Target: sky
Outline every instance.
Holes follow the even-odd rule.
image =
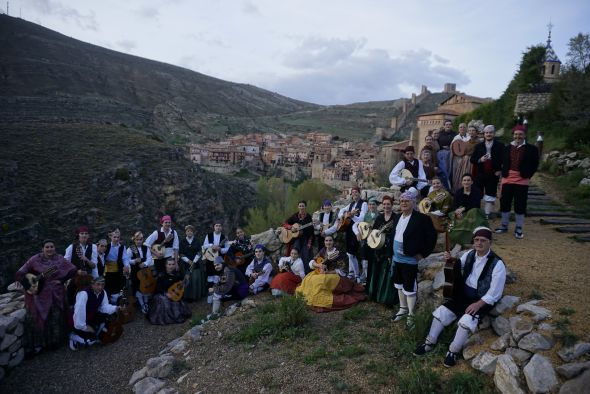
[[[36,23],[74,38],[110,49],[176,65],[225,80],[258,86],[296,99],[327,105],[402,98],[419,92],[422,84],[434,92],[441,91],[445,82],[456,83],[457,89],[471,95],[496,98],[500,96],[516,71],[523,52],[529,46],[546,43],[549,21],[553,24],[552,45],[561,61],[565,63],[568,40],[579,33],[590,33],[590,0],[556,0],[489,1],[411,0],[147,0],[9,0],[9,14]],[[6,0],[0,0],[0,11],[6,13]]]

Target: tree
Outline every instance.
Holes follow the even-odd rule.
[[[566,55],[568,58],[567,64],[571,67],[583,73],[590,65],[590,36],[587,34],[578,33],[578,35],[574,37],[570,38],[568,45],[568,51]]]

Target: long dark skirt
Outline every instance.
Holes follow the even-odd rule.
[[[192,316],[192,314],[183,301],[176,302],[171,300],[164,294],[157,294],[152,299],[149,309],[148,319],[152,324],[159,325],[175,324],[182,323]]]
[[[57,306],[53,305],[50,310],[46,321],[42,329],[39,327],[30,313],[26,313],[24,322],[23,345],[25,351],[25,355],[29,357],[35,353],[35,348],[42,348],[55,349],[65,344],[68,335],[67,316],[65,309],[61,309]]]
[[[184,299],[196,301],[208,295],[207,276],[205,272],[201,266],[200,267],[197,262],[195,265],[188,283],[185,289],[184,295]]]
[[[374,301],[391,307],[392,306],[397,303],[398,298],[396,289],[394,288],[393,281],[389,273],[390,267],[390,259],[385,257],[383,258],[377,258],[370,263],[370,270],[366,288],[369,299]]]

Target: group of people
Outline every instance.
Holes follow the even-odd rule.
[[[192,315],[185,302],[207,297],[213,315],[220,313],[222,301],[241,300],[269,289],[274,296],[292,294],[303,296],[312,310],[323,312],[344,309],[368,298],[391,307],[399,303],[399,309],[391,316],[394,322],[404,322],[408,329],[413,329],[416,305],[418,262],[433,252],[441,225],[435,218],[451,215],[457,243],[474,245],[461,259],[462,275],[457,295],[435,311],[429,335],[413,354],[422,355],[432,350],[442,329],[460,316],[459,328],[445,360],[447,366],[453,366],[468,335],[477,328],[477,322],[501,297],[505,280],[505,268],[501,259],[491,251],[492,230],[488,228],[486,220],[495,199],[499,181],[502,186],[501,208],[502,219],[496,233],[506,233],[511,205],[514,199],[516,218],[515,236],[521,239],[528,184],[538,165],[537,148],[526,143],[524,130],[517,126],[513,131],[514,142],[506,146],[494,139],[494,126],[485,126],[483,141],[475,143],[469,161],[472,166],[469,172],[464,160],[456,160],[455,167],[462,167],[461,187],[451,192],[444,186],[454,176],[440,173],[441,169],[454,168],[441,163],[446,157],[455,160],[448,150],[454,139],[446,132],[434,140],[439,149],[426,156],[439,159],[434,167],[415,158],[413,147],[406,148],[404,158],[390,173],[391,182],[402,187],[399,203],[400,213],[394,213],[394,198],[385,194],[380,200],[363,201],[359,187],[352,188],[350,202],[337,212],[330,201],[325,199],[319,215],[314,218],[307,210],[307,202],[300,201],[296,212],[285,220],[281,229],[297,233],[275,266],[265,245],[254,245],[241,228],[237,228],[232,242],[224,233],[222,221],[217,219],[201,243],[196,240],[194,226],[186,225],[183,239],[172,226],[172,218],[166,215],[161,218],[159,227],[146,238],[140,230],[134,233],[128,246],[123,244],[118,228],[109,232],[109,238],[91,244],[89,230],[85,225],[78,228],[73,243],[66,248],[63,256],[56,253],[55,243],[49,239],[43,242],[41,253],[34,255],[17,271],[16,278],[24,287],[27,312],[24,346],[28,354],[61,344],[69,335],[71,349],[92,345],[99,340],[109,316],[130,307],[120,300],[135,297],[139,309],[152,324],[170,324],[183,322]],[[366,234],[366,224],[384,238],[378,246],[369,246]],[[483,193],[485,210],[479,210]]]
[[[391,170],[389,179],[392,184],[401,187],[403,191],[410,189],[419,197],[426,197],[430,209],[435,215],[444,216],[451,214],[452,227],[451,238],[454,242],[463,244],[468,243],[471,230],[479,225],[488,225],[487,221],[491,216],[498,193],[498,185],[501,189],[500,206],[501,222],[499,227],[495,229],[495,233],[507,233],[511,209],[514,205],[515,221],[514,235],[518,240],[524,237],[523,229],[527,203],[528,189],[531,178],[537,170],[539,163],[539,152],[536,146],[526,142],[526,127],[522,125],[515,126],[512,131],[513,141],[506,145],[495,138],[495,127],[489,124],[483,128],[483,138],[480,139],[478,131],[475,125],[460,124],[458,134],[452,130],[452,121],[446,120],[442,130],[435,130],[425,137],[425,145],[420,154],[420,159],[415,159],[415,150],[413,146],[406,146],[403,159]],[[483,198],[483,212],[479,209]]]

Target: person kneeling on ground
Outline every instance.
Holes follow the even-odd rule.
[[[105,281],[103,277],[98,277],[93,279],[89,287],[77,293],[73,314],[73,329],[70,335],[69,344],[70,349],[74,351],[80,346],[89,346],[94,344],[99,341],[98,335],[105,326],[107,316],[121,310],[120,306],[112,305],[108,303],[108,297],[104,289]]]
[[[461,288],[454,292],[453,298],[437,308],[433,313],[433,318],[429,333],[425,341],[414,350],[413,355],[421,356],[432,350],[436,344],[439,336],[445,327],[449,325],[460,316],[457,331],[444,360],[444,367],[450,367],[454,366],[465,343],[469,336],[469,332],[474,333],[478,326],[479,321],[487,314],[502,296],[506,278],[506,269],[502,259],[491,250],[492,232],[488,227],[477,227],[473,233],[473,248],[463,255],[460,260],[462,271],[462,278],[455,278],[455,283],[459,282]],[[445,252],[444,258],[449,260],[450,254]]]
[[[212,311],[212,315],[218,315],[221,307],[221,302],[232,300],[243,300],[248,294],[248,290],[249,288],[247,279],[239,269],[227,266],[222,257],[218,256],[215,260],[214,265],[215,269],[219,274],[220,279],[211,290],[213,294]]]

